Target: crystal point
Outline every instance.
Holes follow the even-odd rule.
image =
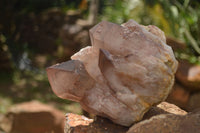
[[[131,20],[121,25],[119,25],[105,21],[101,22],[89,30],[92,45],[82,49],[71,57],[72,60],[62,64],[48,68],[47,72],[50,83],[56,95],[60,96],[62,98],[80,102],[81,106],[88,112],[108,118],[114,122],[121,125],[128,126],[142,119],[144,113],[148,111],[151,106],[158,104],[166,99],[171,89],[174,82],[174,74],[176,71],[178,63],[175,58],[171,47],[167,45],[164,33],[160,29],[155,26],[146,26],[140,25],[133,20]]]

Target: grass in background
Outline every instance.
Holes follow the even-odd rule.
[[[7,76],[5,76],[6,74],[1,72],[0,77],[0,113],[6,113],[11,105],[19,103],[33,100],[37,100],[43,103],[51,105],[65,112],[65,113],[70,112],[81,114],[82,112],[79,104],[71,101],[62,99],[56,96],[52,91],[49,84],[46,73],[45,72],[41,73],[37,73],[29,71],[19,72],[21,71],[16,71],[11,75],[7,74]]]

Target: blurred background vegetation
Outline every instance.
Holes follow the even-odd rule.
[[[133,19],[141,24],[148,25],[156,25],[164,31],[169,41],[173,41],[178,42],[179,48],[175,49],[175,54],[178,59],[185,59],[192,63],[200,64],[200,1],[196,0],[1,0],[0,3],[0,113],[5,113],[12,104],[36,99],[42,102],[50,104],[66,112],[71,111],[69,112],[81,113],[81,111],[78,104],[58,98],[54,95],[50,88],[45,71],[45,68],[56,63],[68,60],[70,56],[81,48],[90,45],[88,34],[88,29],[100,21],[105,20],[120,24],[130,19]]]

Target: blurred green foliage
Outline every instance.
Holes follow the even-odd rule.
[[[18,66],[20,60],[25,52],[29,52],[28,53],[41,51],[43,51],[39,49],[42,47],[38,47],[37,42],[33,42],[34,38],[39,38],[36,36],[33,35],[35,34],[41,34],[39,33],[35,33],[34,31],[38,30],[42,27],[44,27],[42,23],[42,19],[46,19],[40,14],[51,8],[56,8],[64,12],[65,11],[72,8],[78,8],[79,4],[80,4],[81,0],[1,0],[0,3],[0,50],[6,45],[11,55],[12,62]],[[31,34],[26,35],[27,33],[25,32],[29,32]],[[44,22],[47,24],[44,24],[48,26],[48,22]],[[39,18],[40,16],[44,18]],[[38,40],[41,41],[43,40]]]
[[[179,58],[188,59],[190,62],[195,63],[199,63],[200,65],[200,29],[199,31],[200,25],[200,3],[197,1],[193,0],[186,0],[178,1],[174,0],[176,1],[161,1],[160,4],[163,8],[165,12],[165,18],[167,19],[170,26],[171,31],[170,35],[182,40],[187,44],[187,48],[189,48],[185,51],[182,51],[177,54]]]
[[[0,113],[6,113],[7,109],[13,104],[21,102],[28,101],[35,99],[45,103],[50,103],[54,105],[58,108],[67,111],[73,112],[73,109],[68,108],[68,104],[74,104],[70,101],[64,100],[59,98],[51,91],[49,83],[43,67],[41,71],[39,68],[26,70],[26,71],[19,70],[18,66],[19,66],[21,60],[24,60],[29,63],[29,56],[35,57],[37,53],[41,53],[46,58],[51,58],[52,59],[54,55],[44,48],[49,48],[49,42],[44,42],[43,38],[39,38],[43,35],[47,35],[44,37],[55,38],[59,36],[54,34],[59,32],[52,31],[51,26],[57,28],[59,23],[63,23],[62,15],[69,9],[73,9],[77,8],[82,0],[0,0]],[[55,9],[62,12],[60,16],[53,12],[49,13],[47,9]],[[75,109],[80,113],[80,107],[75,104],[79,109]],[[57,40],[55,39],[55,45],[57,45]],[[51,15],[55,15],[55,19],[51,19],[54,17]],[[50,15],[48,17],[48,12]],[[58,21],[54,20],[58,19]]]
[[[151,24],[157,26],[163,30],[167,36],[170,36],[179,40],[184,41],[187,45],[187,49],[183,51],[177,51],[176,54],[178,58],[186,59],[193,63],[200,63],[200,9],[200,5],[199,1],[195,0],[109,0],[105,2],[105,7],[100,18],[117,23],[123,23],[129,19],[133,19],[142,24],[147,25]]]
[[[187,60],[191,55],[192,59],[191,63],[192,62],[199,63],[200,61],[199,57],[200,53],[200,5],[199,1],[195,0],[99,0],[99,21],[106,20],[120,24],[130,19],[134,19],[139,23],[146,25],[152,24],[157,26],[165,32],[167,36],[171,36],[180,40],[184,41],[187,45],[187,50],[180,52],[176,54],[178,58],[183,58],[187,57]],[[17,65],[22,57],[25,51],[29,53],[28,56],[35,54],[31,52],[45,51],[42,49],[41,51],[41,45],[34,41],[32,41],[35,36],[31,39],[31,34],[27,36],[23,34],[25,29],[30,28],[30,32],[34,34],[41,34],[39,33],[35,33],[35,30],[40,29],[45,26],[41,24],[40,20],[35,22],[28,22],[38,18],[34,16],[50,8],[57,8],[63,10],[63,14],[69,9],[79,10],[81,8],[87,8],[84,10],[84,14],[88,15],[89,6],[87,6],[91,0],[24,0],[1,0],[0,3],[0,48],[2,48],[6,45],[11,54],[12,59]],[[24,27],[28,24],[26,23],[30,23],[29,27]],[[60,39],[56,37],[55,44],[57,44],[56,41]],[[182,56],[182,53],[186,54],[188,56]],[[62,19],[59,21],[63,21]]]
[[[65,103],[71,104],[71,102],[57,98],[50,89],[46,75],[44,72],[44,67],[40,70],[30,69],[30,71],[21,71],[15,68],[15,70],[10,72],[10,69],[4,70],[9,66],[11,67],[19,65],[21,60],[25,60],[29,64],[29,57],[36,57],[36,54],[42,54],[39,57],[47,61],[54,60],[60,56],[58,53],[56,57],[53,52],[47,49],[55,51],[61,44],[57,29],[63,25],[66,12],[70,9],[82,11],[82,18],[89,14],[89,5],[92,0],[0,0],[0,72],[0,105],[5,105],[0,107],[0,112],[5,113],[7,109],[11,104],[34,99],[37,99],[43,102],[55,102],[60,103],[59,108],[65,110],[69,110],[68,106],[64,106]],[[155,25],[162,29],[167,35],[176,39],[181,40],[187,44],[187,48],[183,50],[175,51],[176,57],[180,59],[186,59],[193,63],[200,63],[200,1],[199,0],[99,0],[98,21],[106,20],[120,24],[130,19],[133,19],[139,23],[144,25],[148,25],[150,24]],[[48,12],[48,9],[54,9],[52,8],[59,9],[54,12]],[[57,11],[62,12],[57,15]],[[78,108],[80,106],[74,105]],[[4,69],[1,68],[2,65]]]

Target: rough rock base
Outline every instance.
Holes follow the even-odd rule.
[[[192,115],[188,114],[183,110],[172,104],[170,104],[166,102],[162,102],[162,103],[156,106],[157,107],[152,107],[144,116],[142,121],[135,124],[130,128],[115,124],[111,121],[105,118],[100,117],[98,116],[97,115],[95,119],[88,119],[87,117],[74,114],[71,113],[66,115],[65,133],[133,133],[149,133],[150,130],[153,133],[158,133],[158,131],[164,131],[161,133],[170,133],[166,129],[170,128],[173,131],[180,130],[175,127],[181,127],[181,123],[177,123],[177,121],[179,121],[183,120],[184,123],[188,123],[189,126],[185,126],[183,129],[195,128],[194,129],[194,132],[191,133],[198,133],[196,131],[198,127],[200,128],[200,122],[198,126],[197,122],[198,118],[198,114]],[[196,127],[190,124],[189,123],[190,122],[195,122],[197,126]],[[161,125],[166,125],[170,127],[164,127]],[[171,122],[165,124],[166,120],[167,121]],[[143,127],[148,127],[148,129],[147,129]],[[200,116],[200,111],[199,113],[199,118]],[[148,125],[145,124],[148,123]]]
[[[95,119],[88,119],[87,117],[74,114],[70,113],[71,114],[67,114],[66,119],[67,117],[67,121],[65,125],[65,133],[125,133],[127,132],[129,128],[127,127],[122,126],[115,124],[111,121],[105,118],[99,117],[95,117]]]

